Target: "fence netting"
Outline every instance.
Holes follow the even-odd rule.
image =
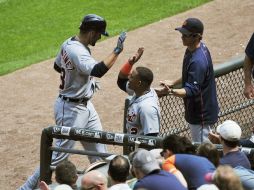
[[[243,96],[244,85],[243,76],[244,78],[243,67],[216,78],[217,96],[220,110],[219,115],[219,119],[217,123],[211,128],[213,128],[220,124],[224,121],[228,119],[236,121],[241,127],[243,132],[242,137],[248,137],[251,133],[251,129],[254,125],[254,100],[249,100]],[[169,134],[177,134],[190,137],[190,131],[184,118],[184,111],[183,100],[180,98],[168,95],[160,99],[161,113],[161,122],[160,137]]]

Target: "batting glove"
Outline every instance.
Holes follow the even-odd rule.
[[[127,33],[126,32],[122,32],[119,37],[118,40],[117,45],[114,50],[114,53],[118,55],[119,54],[122,52],[123,48],[123,44],[126,38]]]

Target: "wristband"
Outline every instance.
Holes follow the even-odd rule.
[[[122,72],[120,73],[123,73],[125,75],[129,75],[130,72],[132,68],[132,65],[127,61],[122,67],[120,71]]]

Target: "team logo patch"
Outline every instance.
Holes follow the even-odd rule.
[[[137,116],[134,112],[130,112],[132,113],[128,113],[127,118],[128,121],[131,122],[135,121]]]

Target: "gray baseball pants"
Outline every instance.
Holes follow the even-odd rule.
[[[63,126],[68,126],[87,129],[92,130],[102,130],[102,126],[98,115],[93,105],[89,100],[87,103],[87,105],[83,104],[69,102],[65,101],[60,98],[57,98],[54,109],[56,125]],[[40,168],[38,167],[35,171],[33,175],[28,178],[24,185],[19,188],[19,190],[31,190],[37,187],[40,175]],[[105,144],[94,143],[90,143],[81,141],[81,143],[85,150],[99,152],[103,153],[107,152]],[[72,149],[75,145],[75,141],[66,139],[55,139],[55,146]],[[56,165],[67,158],[70,154],[62,152],[56,152],[54,151],[52,155],[52,165]],[[97,161],[102,159],[97,156],[88,156],[90,163],[96,162]]]

